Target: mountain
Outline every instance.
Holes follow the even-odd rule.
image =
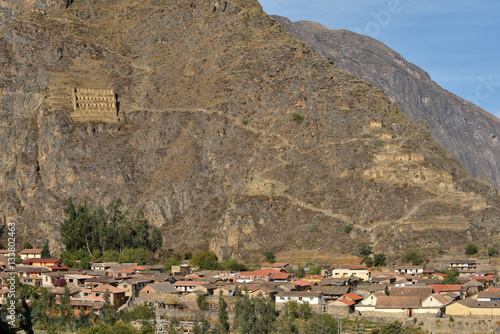
[[[7,239],[6,223],[17,222],[17,241],[28,240],[39,246],[48,237],[51,247],[58,248],[58,229],[67,199],[107,204],[119,196],[132,213],[141,207],[149,221],[162,230],[166,248],[182,251],[212,250],[221,257],[258,261],[265,250],[310,252],[317,254],[355,253],[363,243],[372,243],[377,251],[399,252],[413,245],[444,252],[461,250],[463,243],[471,239],[484,246],[496,243],[500,217],[500,197],[497,190],[470,177],[457,160],[433,140],[427,128],[415,125],[382,91],[338,67],[291,36],[253,0],[232,0],[228,2],[136,0],[80,0],[71,2],[45,1],[3,2],[0,47],[0,218],[3,227],[2,241]]]
[[[454,155],[473,176],[489,182],[500,189],[500,120],[486,111],[442,88],[430,78],[428,74],[420,68],[408,62],[400,55],[379,41],[366,36],[345,30],[331,30],[317,22],[303,21],[292,22],[284,17],[272,16],[280,23],[295,37],[321,54],[332,58],[336,65],[354,74],[380,88],[398,105],[407,116],[415,122],[422,121],[426,122],[434,139]]]

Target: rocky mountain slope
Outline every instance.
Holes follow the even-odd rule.
[[[416,244],[444,252],[461,248],[461,242],[475,240],[485,245],[496,243],[500,217],[500,198],[496,189],[471,178],[457,161],[433,140],[425,128],[415,126],[381,90],[337,67],[291,36],[284,28],[264,13],[255,0],[232,0],[227,2],[136,0],[74,0],[66,10],[65,2],[25,1],[16,8],[4,2],[0,48],[0,223],[17,222],[19,238],[41,244],[46,236],[54,247],[59,237],[57,231],[65,201],[70,195],[78,202],[85,199],[106,204],[119,195],[132,212],[142,206],[148,219],[163,230],[166,248],[216,251],[221,258],[257,259],[264,250],[284,251],[301,249],[322,252],[355,252],[362,243],[372,242],[377,250],[391,252]],[[75,122],[71,97],[75,89],[112,89],[117,97],[118,117],[113,123],[99,119]],[[350,233],[343,232],[346,225],[353,225]]]
[[[477,106],[442,88],[430,78],[428,74],[420,68],[406,61],[403,57],[380,42],[369,37],[345,30],[332,30],[316,22],[306,21],[292,22],[284,17],[272,16],[294,36],[321,54],[332,58],[336,65],[353,73],[382,89],[402,110],[414,122],[423,121],[427,123],[434,138],[461,162],[471,175],[489,182],[500,189],[500,120]]]

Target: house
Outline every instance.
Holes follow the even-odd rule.
[[[7,300],[9,292],[10,292],[10,288],[8,287],[0,287],[0,305],[4,305]]]
[[[349,314],[353,313],[354,311],[354,303],[348,300],[344,299],[345,300],[338,300],[330,302],[326,304],[326,313],[330,314],[336,317],[340,317],[345,318],[349,316]]]
[[[280,271],[275,269],[260,269],[262,270],[250,271],[246,271],[240,272],[240,273],[237,277],[237,282],[242,283],[248,283],[253,281],[257,279],[269,280],[269,278],[272,274],[276,274],[280,273]]]
[[[287,291],[279,293],[275,296],[275,300],[276,304],[283,304],[289,301],[297,301],[298,303],[302,303],[307,302],[312,305],[321,305],[325,304],[324,297],[321,292],[303,291]]]
[[[351,287],[349,286],[312,286],[311,289],[312,292],[319,292],[323,293],[325,302],[333,301],[336,300],[343,295],[347,294],[351,291]]]
[[[154,282],[154,280],[150,279],[125,279],[120,282],[117,286],[119,288],[125,290],[125,296],[128,297],[137,297],[139,293],[139,291],[149,284]]]
[[[484,290],[484,284],[479,281],[475,279],[472,279],[472,280],[468,282],[463,286],[465,290],[469,296],[472,295],[478,294],[480,292]]]
[[[154,283],[146,285],[143,289],[139,291],[138,297],[142,299],[159,301],[168,302],[168,301],[177,302],[178,301],[180,292],[171,284],[167,282],[163,282],[161,283]]]
[[[278,282],[284,282],[282,283],[290,282],[292,277],[291,274],[279,272],[280,273],[271,274],[269,277],[269,281]]]
[[[434,293],[423,299],[421,303],[421,307],[417,310],[415,310],[415,315],[420,314],[431,314],[440,316],[444,314],[446,310],[446,306],[452,302],[452,299],[445,297],[438,293]]]
[[[69,288],[68,286],[68,290],[70,298],[71,299],[78,299],[80,294],[80,289],[78,288],[73,287]],[[55,298],[59,297],[59,298],[64,295],[65,287],[55,287],[50,291],[57,297]]]
[[[211,283],[206,283],[208,284],[202,284],[197,286],[192,290],[195,291],[201,291],[205,292],[209,295],[213,295],[215,289],[217,289],[217,287],[215,284]]]
[[[42,283],[42,274],[45,273],[51,272],[49,268],[43,267],[24,266],[20,266],[12,270],[8,270],[5,272],[16,272],[20,280],[20,283],[35,286],[40,286]]]
[[[82,289],[80,293],[80,297],[83,301],[100,302],[104,302],[104,296],[107,291],[109,294],[109,299],[111,304],[118,308],[124,304],[126,299],[125,294],[125,290],[109,285],[104,285],[91,289]]]
[[[64,277],[66,281],[67,286],[70,287],[84,287],[84,284],[85,280],[94,278],[94,276],[77,274],[66,274]]]
[[[25,249],[21,251],[16,255],[19,255],[22,261],[29,259],[41,258],[42,249]]]
[[[189,293],[194,291],[194,288],[200,285],[207,284],[211,282],[205,281],[178,281],[173,284],[173,285],[179,292],[184,293]]]
[[[500,315],[500,302],[496,301],[481,301],[470,298],[465,298],[467,299],[460,300],[447,306],[446,309],[446,314],[453,316],[476,316],[499,317]]]
[[[56,265],[62,265],[62,261],[61,259],[43,258],[31,258],[24,260],[21,265],[32,266],[41,266],[48,267]]]
[[[42,280],[42,284],[41,282],[42,287],[44,287],[51,288],[60,286],[62,287],[66,286],[65,273],[59,272],[53,272],[49,271],[51,272],[46,272],[41,274]]]
[[[475,275],[471,277],[470,278],[470,279],[480,281],[478,282],[483,283],[484,288],[486,288],[490,287],[493,283],[493,274],[486,274],[484,275]]]
[[[304,280],[310,283],[318,283],[325,279],[325,275],[307,275],[301,280]]]
[[[382,295],[378,296],[372,295],[367,297],[357,305],[355,306],[355,310],[360,312],[362,316],[366,315],[370,316],[389,317],[412,317],[414,310],[420,308],[420,297],[392,296],[384,296]]]
[[[444,296],[445,296],[449,297],[453,299],[462,299],[463,297],[462,289],[463,289],[461,284],[438,284],[436,285],[430,285],[430,287],[432,287],[434,293],[438,293]]]
[[[364,297],[359,294],[355,292],[350,292],[340,297],[339,300],[349,300],[353,302],[354,303],[353,305],[359,302],[365,298],[366,296]]]
[[[328,271],[333,278],[356,276],[366,281],[369,281],[371,277],[371,273],[367,267],[358,265],[342,266],[335,265],[328,269]]]
[[[477,296],[477,300],[480,301],[496,301],[496,302],[500,301],[500,291],[496,290],[487,290],[480,292]]]
[[[388,285],[395,284],[397,279],[396,276],[389,274],[378,274],[378,275],[371,278],[370,281],[373,284],[384,284]]]
[[[191,266],[187,264],[182,264],[180,265],[172,266],[171,269],[171,273],[174,275],[185,276],[191,274]]]
[[[274,263],[269,265],[267,268],[274,269],[279,271],[286,272],[290,269],[290,264],[285,262],[276,262]]]
[[[459,270],[459,272],[464,271],[470,271],[475,272],[475,271],[477,267],[477,261],[475,260],[451,260],[453,261],[449,261],[449,269],[451,269],[455,268]]]
[[[395,272],[400,274],[405,275],[415,276],[423,274],[424,270],[424,267],[422,266],[398,266],[395,268]]]

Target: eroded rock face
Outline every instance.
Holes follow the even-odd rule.
[[[278,16],[272,16],[279,22],[294,36],[323,55],[333,58],[336,65],[349,71],[382,89],[402,110],[413,122],[426,121],[434,139],[454,155],[473,176],[489,182],[500,189],[500,120],[473,104],[443,89],[433,81],[425,71],[408,62],[400,55],[374,39],[345,30],[331,30],[315,22],[305,21],[292,22],[286,18]]]
[[[338,68],[287,34],[283,28],[265,14],[256,1],[229,1],[223,11],[206,1],[76,1],[67,9],[49,8],[45,14],[30,11],[19,14],[2,29],[0,83],[0,222],[18,221],[20,237],[41,244],[47,236],[56,247],[62,210],[67,197],[106,204],[119,195],[132,212],[141,206],[152,223],[162,228],[167,248],[216,251],[221,258],[247,258],[264,250],[310,249],[320,252],[351,252],[365,242],[372,241],[379,250],[392,251],[411,243],[449,250],[470,236],[487,242],[495,238],[499,220],[499,198],[496,189],[474,181],[453,158],[431,139],[430,134],[407,119],[382,91]],[[75,121],[64,99],[66,86],[114,90],[118,97],[118,123],[108,123],[97,120]],[[343,231],[345,224],[353,224],[353,231],[347,236]],[[306,118],[294,122],[292,113],[299,113]],[[482,226],[482,231],[468,228],[474,223]]]

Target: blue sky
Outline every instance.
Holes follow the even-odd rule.
[[[444,88],[478,105],[500,118],[500,1],[496,0],[417,0],[314,0],[310,1],[288,0],[259,0],[266,13],[285,16],[293,21],[306,20],[318,22],[332,29],[346,29],[365,34],[382,42],[400,54],[409,61],[422,68],[430,74],[432,79]]]

